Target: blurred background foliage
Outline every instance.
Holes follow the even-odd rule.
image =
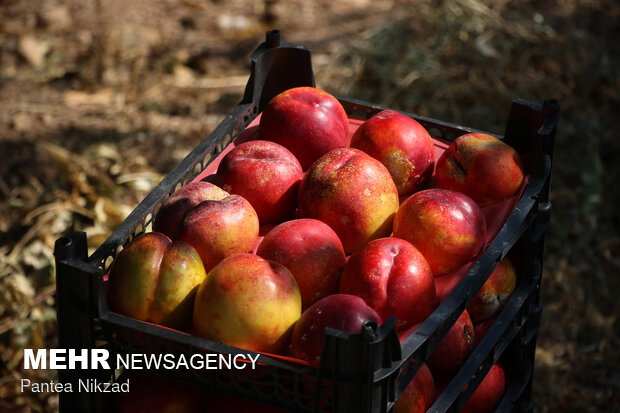
[[[317,86],[337,94],[345,95],[406,111],[502,134],[512,99],[519,97],[540,103],[547,98],[559,99],[562,119],[557,136],[552,187],[553,218],[548,232],[543,285],[544,314],[536,357],[534,400],[538,412],[579,411],[611,411],[620,404],[620,355],[619,325],[620,219],[617,208],[620,199],[620,144],[617,131],[619,108],[620,5],[612,0],[509,1],[505,0],[361,0],[325,1],[170,0],[125,2],[120,0],[0,0],[0,329],[0,410],[12,412],[56,412],[58,399],[52,394],[21,394],[16,383],[21,377],[48,378],[44,373],[21,370],[23,347],[53,347],[56,342],[54,295],[53,246],[55,239],[76,230],[86,230],[91,249],[99,245],[155,184],[222,120],[240,99],[249,73],[249,54],[262,41],[266,30],[279,27],[285,40],[312,46]]]

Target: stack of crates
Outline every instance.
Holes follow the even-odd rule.
[[[531,391],[536,338],[541,316],[540,291],[545,230],[550,218],[549,188],[555,132],[559,118],[559,104],[552,99],[540,105],[516,99],[511,107],[503,140],[517,150],[524,162],[528,180],[516,205],[498,234],[452,293],[411,336],[401,343],[394,327],[395,319],[389,318],[381,325],[369,323],[357,334],[328,330],[319,366],[315,368],[287,359],[256,353],[258,364],[256,370],[163,371],[159,373],[218,392],[234,395],[294,412],[375,413],[392,411],[395,402],[422,364],[430,355],[501,260],[511,251],[521,257],[517,288],[491,328],[429,410],[433,412],[457,412],[465,403],[492,365],[501,358],[506,372],[506,391],[496,412],[532,412]],[[86,234],[80,232],[58,239],[55,245],[59,342],[61,348],[106,348],[111,354],[142,353],[175,353],[190,356],[196,352],[221,354],[252,353],[244,350],[129,318],[109,311],[106,298],[106,275],[118,252],[134,238],[147,230],[159,208],[172,193],[193,180],[257,117],[272,97],[289,88],[315,85],[309,47],[281,41],[279,31],[272,31],[251,56],[251,74],[242,100],[208,137],[197,146],[136,208],[117,229],[90,257],[87,252]],[[73,392],[60,394],[60,411],[93,413],[107,411],[101,394]],[[420,123],[436,138],[451,141],[465,133],[483,131],[406,113]],[[338,97],[348,115],[366,119],[388,108],[346,97]],[[118,379],[118,371],[96,370],[61,370],[59,380],[64,383],[90,378],[106,381]]]

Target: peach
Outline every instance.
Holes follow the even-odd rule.
[[[426,361],[431,371],[434,378],[440,383],[454,376],[469,356],[474,347],[475,334],[473,324],[466,310],[465,309]],[[400,333],[399,338],[402,343],[405,340],[419,327],[421,322]]]
[[[464,278],[475,262],[474,260],[456,270],[448,273],[437,276],[434,277],[435,286],[438,302],[440,304],[444,302],[452,292]]]
[[[252,206],[256,212],[261,224],[282,222],[292,216],[296,207],[297,190],[303,174],[302,168],[299,162],[289,150],[282,146],[273,142],[256,140],[243,143],[236,147],[226,154],[219,165],[215,179],[218,185],[230,193],[243,196]]]
[[[432,175],[434,163],[434,147],[431,137],[425,128],[412,118],[391,110],[385,110],[376,114],[361,125],[353,135],[350,146],[361,150],[378,160],[387,168],[391,175],[401,196],[413,193],[421,187]]]
[[[364,246],[368,242],[373,239],[389,236],[393,219],[399,204],[398,191],[387,169],[378,161],[361,151],[353,148],[341,148],[329,152],[315,162],[303,178],[299,189],[298,206],[303,217],[318,219],[328,224],[338,235],[343,245],[346,254],[350,254]]]
[[[505,390],[505,374],[501,363],[497,361],[490,369],[482,381],[475,390],[461,410],[461,413],[488,413],[493,412],[501,400]]]
[[[257,255],[269,260],[275,261],[285,266],[293,275],[299,287],[302,299],[302,309],[306,308],[323,297],[337,292],[340,273],[346,263],[346,259],[341,241],[333,230],[326,224],[321,221],[313,219],[297,219],[282,223],[267,233],[257,250]]]
[[[359,297],[346,294],[332,294],[316,302],[303,312],[300,318],[294,327],[291,340],[290,349],[291,356],[316,364],[322,355],[326,327],[352,333],[360,333],[364,322],[369,321],[382,322],[381,317]]]
[[[436,177],[437,187],[463,192],[472,198],[482,207],[496,203],[511,197],[519,190],[524,178],[524,174],[522,164],[518,154],[514,149],[502,141],[490,135],[481,133],[470,133],[458,137],[445,151],[437,162],[436,171]]]
[[[210,200],[201,202],[187,212],[179,230],[176,238],[194,246],[199,253],[206,271],[208,272],[224,258],[237,253],[243,253],[251,251],[258,239],[259,229],[259,221],[256,213],[250,203],[239,195],[230,195],[220,200]]]
[[[212,183],[199,181],[189,183],[171,195],[164,203],[157,213],[153,222],[153,231],[162,233],[173,239],[187,211],[201,202],[207,200],[220,200],[229,195],[228,193]]]
[[[471,301],[467,308],[473,322],[479,322],[487,319],[498,313],[505,305],[514,292],[516,285],[516,273],[514,267],[508,258],[503,258],[484,284]]]
[[[414,377],[397,400],[394,406],[394,413],[425,413],[434,401],[436,388],[434,380],[431,371],[424,362]]]
[[[162,233],[152,232],[137,237],[119,253],[111,268],[108,281],[108,300],[111,310],[136,319],[161,324],[172,328],[183,329],[190,325],[194,298],[199,285],[207,275],[198,252],[190,245],[181,241],[173,242]]]
[[[235,254],[226,258],[211,270],[200,287],[196,296],[193,319],[193,330],[196,335],[211,340],[253,351],[259,351],[273,353],[284,353],[288,345],[293,324],[298,320],[301,314],[301,297],[297,284],[288,270],[282,265],[251,254]]]
[[[464,310],[447,334],[442,340],[427,360],[427,363],[432,372],[434,377],[441,381],[454,376],[469,356],[474,347],[475,334],[473,324],[466,309]]]
[[[339,293],[358,295],[385,320],[390,314],[399,319],[396,325],[398,331],[425,320],[434,310],[436,306],[436,298],[434,282],[434,278],[429,265],[421,253],[410,243],[399,238],[389,237],[371,241],[358,251],[351,255],[342,273]]]
[[[495,316],[480,322],[474,325],[475,336],[474,347],[477,347],[496,321],[499,315],[495,315]]]
[[[486,228],[485,219],[479,206],[469,197],[459,192],[434,188],[417,192],[407,199],[399,208],[394,221],[394,236],[405,239],[414,245],[424,256],[428,262],[434,275],[441,275],[457,269],[478,256],[485,244]]]
[[[308,169],[319,157],[334,149],[347,146],[348,118],[344,109],[338,100],[328,93],[319,89],[311,87],[297,87],[285,91],[275,96],[263,110],[260,121],[259,134],[261,139],[275,142],[289,149],[300,162],[304,170]]]

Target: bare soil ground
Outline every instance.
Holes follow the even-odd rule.
[[[317,86],[333,92],[456,123],[502,133],[512,98],[520,97],[536,102],[557,97],[563,109],[557,140],[552,188],[553,220],[548,233],[543,285],[544,314],[537,347],[534,389],[536,412],[620,411],[619,273],[620,269],[619,160],[620,152],[617,130],[619,107],[620,6],[612,0],[519,1],[441,0],[398,1],[394,0],[297,1],[195,0],[126,1],[114,0],[0,0],[0,412],[57,412],[57,397],[52,394],[22,394],[17,387],[18,379],[34,374],[21,369],[23,347],[54,347],[55,337],[53,246],[55,239],[79,229],[88,232],[90,248],[98,246],[157,182],[218,124],[240,99],[249,73],[249,54],[263,40],[266,29],[279,28],[286,40],[311,46]]]

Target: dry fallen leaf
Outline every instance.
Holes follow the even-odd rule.
[[[31,129],[32,123],[32,114],[25,112],[19,112],[15,114],[12,120],[12,124],[14,129],[18,132],[25,132]]]
[[[94,208],[97,223],[105,227],[114,229],[119,226],[122,222],[133,209],[131,206],[121,204],[109,198],[102,196],[96,202]]]
[[[0,313],[10,312],[8,313],[18,314],[22,312],[29,304],[32,299],[35,295],[35,291],[30,280],[25,274],[19,272],[15,272],[2,278],[0,286]]]
[[[21,262],[26,265],[36,270],[40,270],[46,268],[52,268],[54,260],[54,257],[52,251],[49,246],[38,240],[35,240],[29,244],[22,250],[21,257]]]
[[[186,66],[181,64],[174,65],[173,74],[175,83],[182,87],[187,87],[193,85],[195,81],[195,75],[193,71]]]
[[[32,35],[25,35],[19,39],[18,46],[18,50],[21,55],[33,66],[38,67],[43,63],[45,56],[50,49],[50,47],[48,43],[42,40],[38,39]]]
[[[65,30],[71,28],[73,21],[69,10],[67,6],[63,5],[50,5],[43,8],[42,17],[43,21],[53,30]]]
[[[64,103],[71,107],[77,107],[85,105],[100,105],[107,106],[113,104],[115,97],[115,91],[110,88],[105,88],[93,93],[72,90],[64,93]]]

